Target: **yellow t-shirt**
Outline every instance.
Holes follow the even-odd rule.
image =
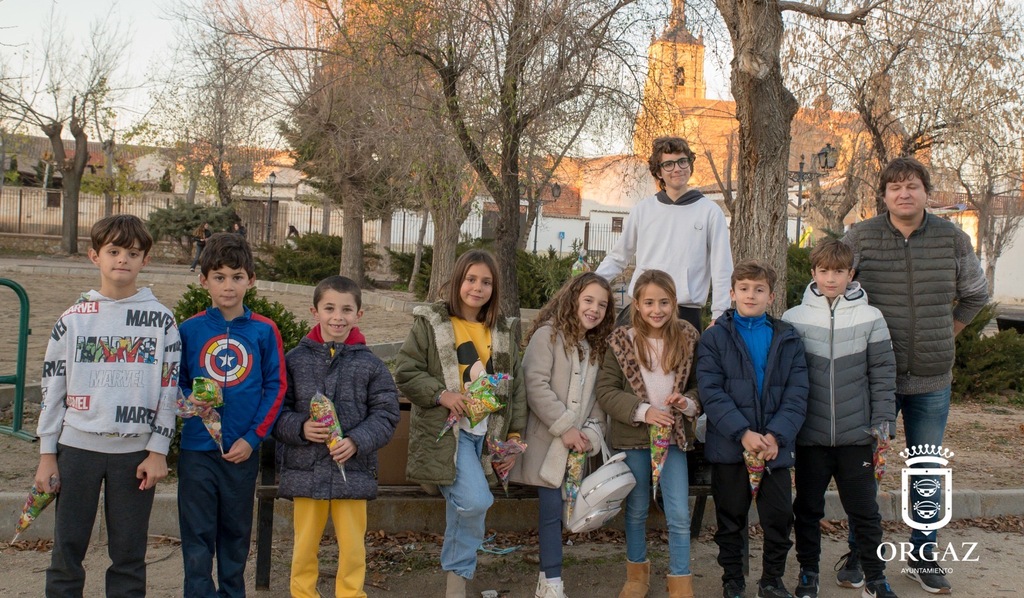
[[[451,321],[453,326],[461,387],[458,391],[462,392],[468,384],[484,373],[494,374],[491,358],[491,331],[484,323],[472,322],[452,316]],[[460,420],[460,428],[478,436],[485,434],[487,427],[487,417],[475,426],[471,426],[467,417]]]

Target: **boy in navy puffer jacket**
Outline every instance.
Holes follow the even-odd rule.
[[[333,522],[339,549],[335,596],[341,598],[362,598],[366,566],[364,538],[367,524],[367,500],[377,497],[377,451],[390,441],[400,418],[396,385],[385,364],[369,350],[356,324],[361,316],[361,291],[354,281],[343,276],[330,276],[316,286],[311,311],[318,325],[286,356],[288,388],[282,412],[272,434],[282,443],[279,497],[294,498],[294,543],[289,595],[299,598],[317,598],[318,547],[329,514]],[[344,439],[328,448],[328,429],[310,418],[310,400],[319,391],[333,402]],[[344,464],[344,476],[338,465]]]
[[[747,528],[747,515],[752,498],[743,452],[756,455],[766,462],[756,501],[764,536],[763,566],[758,598],[792,598],[782,583],[787,555],[792,545],[789,537],[793,522],[790,468],[794,462],[795,439],[806,414],[808,381],[803,342],[791,326],[766,314],[774,298],[775,272],[769,265],[751,259],[737,265],[732,274],[730,295],[736,304],[705,331],[698,347],[697,377],[701,401],[707,414],[706,457],[712,464],[712,487],[718,530],[714,538],[719,547],[718,563],[723,567],[723,595],[729,598],[742,597],[745,585],[742,567],[743,536]]]

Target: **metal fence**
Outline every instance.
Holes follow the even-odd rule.
[[[233,205],[248,230],[248,238],[254,242],[284,243],[291,225],[300,233],[323,232],[335,236],[343,236],[343,210],[331,209],[325,218],[323,207],[288,201],[267,202],[267,198],[242,197]],[[5,186],[0,193],[0,232],[60,237],[63,217],[63,198],[60,190],[12,186]],[[114,198],[113,209],[114,214],[133,214],[146,221],[154,210],[170,207],[185,196],[168,193],[147,193],[140,196]],[[393,213],[391,223],[391,245],[393,250],[409,252],[415,249],[423,217],[422,213],[401,210]],[[87,232],[104,215],[104,196],[82,192],[79,197],[79,234]],[[472,213],[459,230],[463,237],[478,238],[483,235],[484,219],[480,213]],[[379,243],[382,229],[381,219],[363,221],[364,243]],[[428,218],[424,244],[433,244],[434,232],[432,219]],[[199,195],[195,200],[198,205],[213,205],[217,201],[214,197]]]

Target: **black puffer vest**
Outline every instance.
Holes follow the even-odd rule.
[[[891,335],[897,363],[897,374],[925,377],[943,375],[951,370],[954,359],[953,304],[956,294],[957,261],[955,250],[957,230],[954,225],[928,213],[922,225],[907,238],[892,225],[887,214],[882,214],[857,225],[859,237],[857,250],[860,256],[856,277],[869,296],[871,304],[883,313]]]

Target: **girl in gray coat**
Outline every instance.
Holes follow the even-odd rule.
[[[525,439],[528,448],[510,476],[514,481],[537,486],[539,501],[540,574],[535,594],[536,598],[563,598],[561,536],[563,521],[563,490],[570,451],[585,452],[592,456],[600,450],[605,418],[603,411],[596,403],[595,382],[605,351],[607,337],[614,325],[612,289],[604,278],[589,272],[577,276],[564,285],[539,313],[527,337],[528,345],[522,358],[529,410]]]

